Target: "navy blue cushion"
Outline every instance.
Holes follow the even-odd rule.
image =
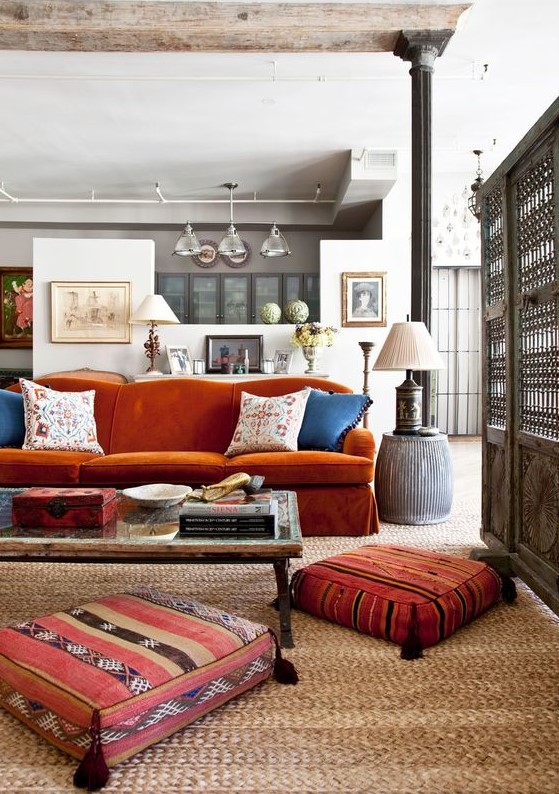
[[[337,451],[342,449],[344,439],[349,430],[358,425],[364,413],[373,402],[368,396],[360,394],[336,393],[312,389],[307,402],[302,426],[298,438],[298,449]]]
[[[25,428],[23,398],[23,394],[0,389],[0,446],[21,447],[23,443],[25,434]]]

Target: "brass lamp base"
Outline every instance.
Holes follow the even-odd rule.
[[[422,397],[423,387],[417,384],[411,377],[411,370],[406,373],[406,379],[401,385],[396,388],[396,426],[393,432],[396,435],[417,435],[421,425],[422,413]]]

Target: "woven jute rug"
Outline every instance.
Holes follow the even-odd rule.
[[[519,580],[516,605],[499,605],[443,643],[427,650],[423,659],[410,662],[400,660],[398,647],[298,612],[292,613],[296,647],[285,654],[298,668],[300,682],[296,687],[282,686],[270,680],[180,732],[113,769],[105,791],[132,794],[168,794],[172,792],[266,794],[358,792],[364,794],[549,794],[559,792],[559,619]],[[276,627],[278,613],[269,605],[276,592],[272,567],[250,565],[224,566],[102,565],[1,563],[1,625],[55,611],[98,596],[145,583],[190,596]],[[43,741],[0,708],[0,792],[73,792],[72,777],[76,762]],[[422,528],[383,524],[379,535],[371,538],[307,538],[304,558],[293,567],[369,543],[401,543],[467,556],[472,548],[479,545],[479,517],[468,504],[457,504],[450,521]]]

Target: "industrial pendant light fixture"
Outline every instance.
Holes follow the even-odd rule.
[[[201,248],[195,234],[192,229],[190,222],[187,222],[183,231],[178,239],[172,255],[189,256],[199,255],[201,252]]]
[[[235,227],[233,217],[233,191],[238,187],[238,183],[225,183],[221,186],[229,190],[230,210],[230,224],[218,247],[218,253],[226,257],[247,256],[247,250]],[[265,257],[275,258],[292,255],[287,242],[274,221],[267,237],[261,246],[260,254]],[[180,256],[196,256],[200,254],[202,249],[189,221],[188,221],[175,245],[173,253]]]
[[[233,190],[238,187],[238,183],[226,183],[222,186],[229,190],[230,194],[230,224],[225,235],[218,246],[218,251],[221,255],[228,256],[240,256],[246,254],[246,249],[237,232],[233,220]]]
[[[291,251],[285,238],[279,230],[275,222],[274,221],[269,235],[263,243],[260,252],[262,256],[269,257],[281,257],[291,255]]]

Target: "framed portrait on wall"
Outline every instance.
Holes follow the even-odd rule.
[[[0,328],[0,348],[31,348],[33,343],[33,276],[31,267],[0,267],[0,282],[2,309]]]
[[[386,287],[385,282],[386,272],[343,272],[342,277],[342,327],[386,327]]]
[[[97,282],[77,281],[75,282],[51,282],[51,342],[56,343],[130,343],[130,282]]]

